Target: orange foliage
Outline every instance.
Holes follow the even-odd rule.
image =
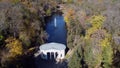
[[[64,19],[68,26],[70,24],[67,24],[71,22],[69,21],[75,19],[74,15],[75,13],[76,12],[72,9],[68,9],[68,12],[65,14]]]

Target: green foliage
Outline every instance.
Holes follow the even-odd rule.
[[[102,59],[102,55],[100,54],[102,54],[99,46],[92,45],[91,41],[87,40],[89,41],[84,42],[86,43],[84,49],[84,59],[89,68],[96,68],[100,67]]]
[[[104,37],[106,37],[100,41],[98,41],[100,42],[96,44],[98,45],[94,45],[95,41],[88,41],[91,39],[86,40],[85,44],[86,42],[86,46],[84,48],[84,54],[85,58],[84,58],[86,63],[88,66],[88,67],[92,68],[96,68],[101,67],[101,63],[103,63],[103,67],[108,68],[110,68],[112,64],[113,58],[113,50],[110,44],[110,38],[109,40],[110,36],[108,36],[106,33]]]
[[[103,65],[104,68],[111,68],[113,60],[113,50],[111,46],[112,45],[109,45],[103,48],[102,58],[103,56],[103,61],[101,62],[105,63]]]
[[[106,30],[102,29],[102,26],[105,19],[106,18],[101,15],[96,15],[98,16],[92,16],[89,20],[92,26],[92,27],[88,29],[85,37],[86,41],[85,51],[84,56],[85,56],[85,60],[89,68],[97,68],[101,67],[101,63],[103,62],[103,67],[107,68],[111,68],[110,67],[112,63],[113,52],[112,48],[110,44],[111,39],[110,34],[107,33]]]
[[[21,1],[19,0],[11,0],[12,2],[12,3],[16,4]]]
[[[49,16],[51,15],[51,10],[49,9],[46,10],[46,15]]]
[[[0,41],[4,38],[1,34],[0,36]]]
[[[100,45],[102,45],[102,49],[103,49],[102,53],[103,61],[102,60],[103,64],[104,62],[103,67],[108,68],[110,68],[112,66],[113,58],[113,49],[110,42],[111,41],[110,37],[111,38],[109,34],[106,34],[106,38],[105,38],[101,41]]]
[[[74,40],[72,39],[75,38],[71,35],[70,35],[67,37],[68,41],[67,39],[68,47],[68,48],[72,49],[73,48],[73,44]]]
[[[81,51],[78,47],[77,49],[74,53],[68,65],[68,68],[82,68],[82,66],[81,62],[82,56],[80,51]]]

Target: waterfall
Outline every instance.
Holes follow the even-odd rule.
[[[56,18],[55,16],[54,21],[54,26],[57,27]]]

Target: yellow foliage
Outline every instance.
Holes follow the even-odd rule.
[[[89,20],[92,26],[92,27],[87,30],[87,35],[86,33],[85,39],[90,39],[90,36],[99,29],[101,29],[103,23],[105,19],[105,17],[101,15],[97,15],[95,16],[96,15],[92,16]],[[102,29],[104,33],[104,37],[101,41],[99,45],[104,46],[110,45],[110,39],[109,41],[110,35],[105,31],[107,30]]]
[[[21,1],[19,0],[11,0],[11,2],[15,4]]]
[[[106,38],[104,39],[100,42],[101,47],[102,46],[106,46],[110,45],[110,42],[108,38]]]
[[[68,12],[65,14],[64,19],[68,26],[70,22],[70,21],[75,18],[73,17],[75,16],[73,16],[75,12],[73,9],[68,9]]]
[[[93,27],[87,30],[87,35],[85,37],[86,39],[90,38],[91,33],[92,34],[97,30],[96,27]]]
[[[46,13],[49,17],[51,14],[51,10],[49,9],[47,9]]]
[[[22,43],[18,40],[15,38],[11,37],[9,38],[6,40],[5,40],[7,44],[6,43],[6,47],[7,47],[9,51],[10,57],[15,57],[22,54],[23,48],[22,47]]]
[[[36,48],[30,48],[29,51],[32,51]]]
[[[102,25],[105,19],[105,17],[101,15],[95,15],[91,17],[90,20],[89,20],[93,27],[100,28]]]
[[[110,44],[111,38],[110,40],[111,36],[111,35],[106,32],[105,35],[105,37],[102,41],[101,39],[100,45],[103,46],[110,46]]]
[[[67,23],[71,22],[69,20],[69,16],[67,14],[64,18],[65,22]]]
[[[89,39],[91,35],[92,34],[97,30],[101,28],[103,23],[105,19],[105,17],[101,15],[95,15],[91,17],[88,21],[91,23],[92,27],[87,30],[87,33],[85,39]]]

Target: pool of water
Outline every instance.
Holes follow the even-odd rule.
[[[65,24],[63,16],[61,15],[55,14],[57,15],[53,15],[51,18],[47,23],[46,27],[46,31],[48,35],[48,39],[45,41],[48,43],[52,42],[61,43],[66,45],[66,41],[67,33]],[[56,19],[56,20],[55,21],[55,19]],[[56,22],[56,23],[55,24],[55,22]]]
[[[48,38],[46,39],[46,43],[54,42],[59,43],[65,44],[66,45],[67,32],[65,24],[64,19],[62,15],[53,15],[48,21],[46,27],[45,26],[46,30],[47,34],[48,34]],[[52,60],[48,60],[50,59],[46,60],[42,59],[40,56],[40,55],[36,57],[35,60],[36,68],[67,68],[67,63],[65,61],[58,63],[54,60],[56,59]],[[55,22],[56,20],[56,24]]]

